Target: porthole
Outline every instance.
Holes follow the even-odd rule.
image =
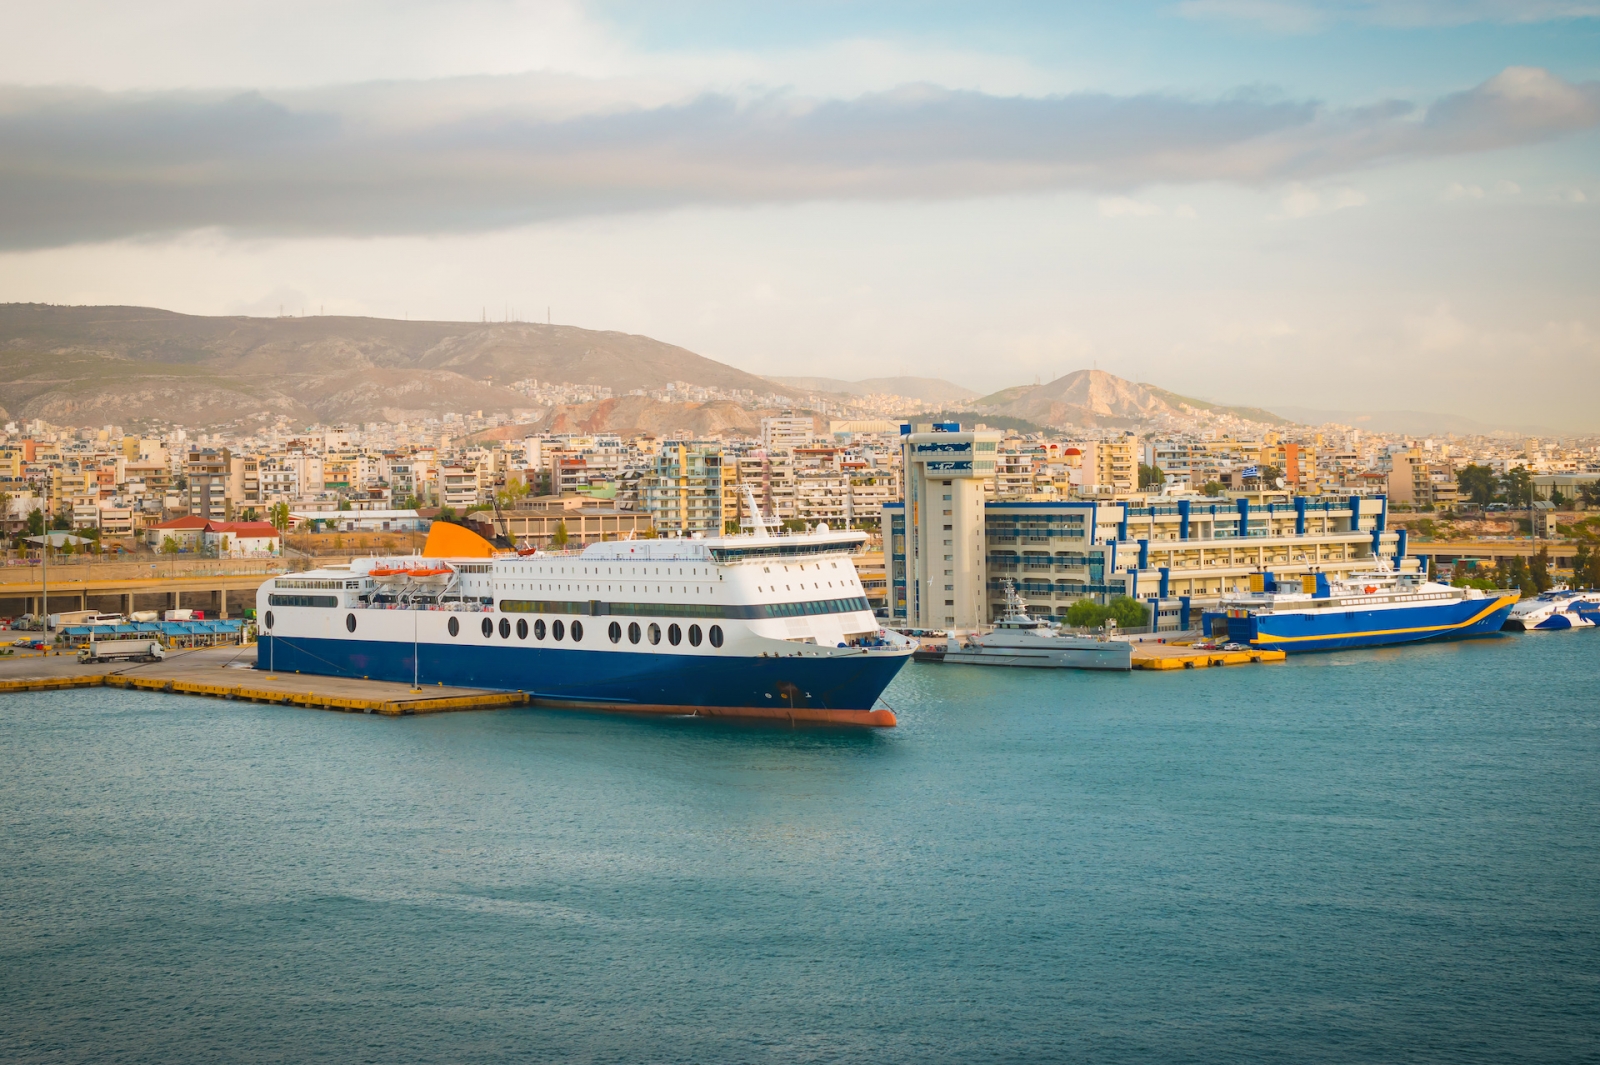
[[[506,618],[502,618],[499,623],[499,631],[502,638],[509,638],[511,629],[510,621]]]
[[[543,641],[546,636],[546,623],[542,618],[535,621],[533,628],[534,634],[537,640]]]
[[[459,635],[459,620],[455,617],[451,617],[448,621],[447,628],[450,636],[455,637]]]
[[[526,619],[518,619],[516,626],[517,635],[519,639],[524,640],[528,637],[529,629]]]
[[[267,610],[264,617],[266,628],[270,630],[273,628],[275,621],[273,611]]]
[[[583,627],[580,621],[574,620],[570,625],[571,637],[573,642],[581,642],[583,634]]]
[[[719,625],[712,625],[709,630],[708,634],[710,643],[713,647],[720,648],[723,644],[723,633]]]
[[[671,645],[676,646],[681,642],[682,637],[682,633],[678,624],[674,623],[669,625],[668,632],[668,640]]]
[[[648,631],[649,640],[652,645],[659,644],[661,637],[661,630],[658,624],[650,623]]]
[[[551,632],[554,640],[559,641],[563,640],[564,636],[564,624],[561,620],[556,620],[551,623]]]
[[[348,632],[352,633],[356,630],[357,624],[355,614],[351,613],[347,615],[345,624]]]
[[[628,638],[631,644],[639,644],[641,637],[641,626],[636,622],[631,622],[628,627]]]
[[[492,619],[485,617],[481,623],[481,629],[482,633],[485,638],[491,638],[494,630],[494,624]]]
[[[621,639],[622,631],[620,623],[613,621],[608,628],[608,637],[613,644],[619,643]]]
[[[699,626],[691,624],[688,630],[688,638],[691,646],[698,647],[702,640],[702,632]]]

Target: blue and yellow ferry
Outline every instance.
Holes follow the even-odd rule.
[[[1222,599],[1219,610],[1203,615],[1204,632],[1242,644],[1293,653],[1391,645],[1477,636],[1498,632],[1519,597],[1517,591],[1487,592],[1428,581],[1424,575],[1379,569],[1334,582],[1321,572],[1283,581],[1269,572],[1253,576],[1251,592]]]

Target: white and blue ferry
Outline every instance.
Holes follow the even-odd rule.
[[[1222,599],[1219,610],[1203,615],[1204,630],[1208,635],[1225,636],[1232,642],[1293,653],[1391,645],[1476,636],[1498,632],[1518,599],[1516,591],[1487,593],[1477,589],[1457,588],[1426,580],[1425,575],[1383,569],[1351,575],[1348,580],[1330,581],[1326,574],[1316,573],[1285,580],[1266,572],[1252,579],[1252,591]]]
[[[1506,629],[1522,631],[1547,631],[1594,627],[1600,623],[1600,590],[1573,590],[1558,588],[1543,593],[1534,598],[1520,602],[1512,609],[1505,622]]]
[[[368,559],[270,579],[257,593],[258,669],[528,692],[536,705],[880,726],[895,725],[893,711],[876,705],[880,695],[915,650],[915,642],[879,627],[851,558],[865,534],[819,527],[812,533],[778,536],[759,526],[752,535],[604,542],[570,553],[495,554],[489,543],[457,526],[436,524],[422,556]]]

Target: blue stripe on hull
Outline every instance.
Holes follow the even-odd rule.
[[[1296,653],[1394,645],[1435,640],[1468,638],[1499,631],[1514,604],[1509,601],[1472,624],[1452,629],[1483,611],[1490,601],[1481,599],[1453,603],[1382,610],[1317,611],[1300,614],[1255,615],[1244,618],[1227,618],[1229,636],[1232,641]]]
[[[449,647],[421,644],[421,684],[530,692],[534,699],[611,706],[761,707],[869,710],[910,656],[872,657],[868,656],[755,658],[607,652],[533,647],[469,646]],[[259,638],[257,668],[411,683],[413,677],[412,645],[388,642],[275,637],[265,633]]]

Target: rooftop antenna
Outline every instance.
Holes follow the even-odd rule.
[[[551,308],[547,304],[547,326],[552,324]]]

